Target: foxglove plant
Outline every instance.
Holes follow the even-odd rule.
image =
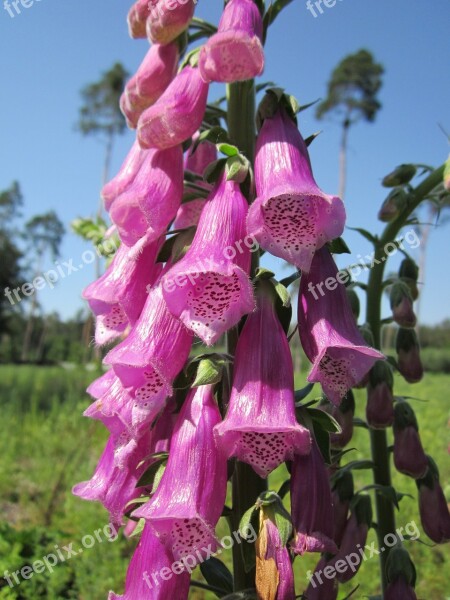
[[[175,0],[171,2],[167,2],[167,0],[147,0],[149,12],[146,24],[147,37],[152,43],[167,44],[171,42],[187,29],[194,14],[196,4],[198,0]]]

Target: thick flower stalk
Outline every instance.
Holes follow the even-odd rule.
[[[326,247],[316,252],[308,274],[304,273],[301,278],[298,308],[298,327],[302,346],[308,358],[313,364],[307,381],[320,383],[327,398],[337,406],[349,389],[359,383],[369,371],[376,361],[385,358],[380,352],[368,346],[358,329],[354,319],[344,286],[340,281],[340,274],[328,249]],[[329,284],[325,290],[323,288],[327,280]]]
[[[145,159],[147,152],[140,147],[138,141],[135,141],[131,149],[116,176],[112,179],[102,188],[101,195],[104,202],[105,209],[108,210],[116,198],[117,198],[130,187],[138,173]]]
[[[327,469],[317,443],[313,440],[310,454],[302,456],[296,456],[292,464],[291,479],[291,511],[295,534],[294,540],[291,544],[292,550],[297,554],[303,554],[307,552],[327,552],[334,553],[338,550],[333,538],[334,523],[331,490]]]
[[[181,146],[176,146],[163,150],[148,150],[144,161],[133,182],[125,192],[115,199],[109,209],[111,219],[116,226],[122,242],[128,246],[132,246],[144,238],[148,241],[153,241],[165,233],[169,224],[174,218],[180,206],[183,193],[183,155]]]
[[[176,43],[166,45],[154,44],[149,50],[134,76],[129,80],[121,97],[120,104],[122,112],[126,118],[129,127],[135,129],[139,118],[143,111],[154,104],[163,93],[176,75],[179,57],[179,49]]]
[[[263,248],[274,255],[280,257],[293,264],[306,273],[310,270],[314,253],[328,241],[338,237],[342,234],[345,222],[345,211],[343,203],[339,198],[324,194],[317,185],[313,176],[307,147],[294,122],[281,105],[271,117],[265,119],[258,137],[255,164],[255,175],[257,198],[250,208],[248,218],[248,233],[254,236]]]
[[[287,460],[293,460],[295,454],[305,454],[310,451],[311,443],[309,431],[297,422],[295,414],[293,364],[287,337],[279,321],[274,307],[275,293],[270,283],[264,282],[258,286],[257,310],[248,316],[238,341],[235,357],[234,376],[228,409],[225,419],[214,429],[218,445],[222,447],[228,457],[236,456],[240,461],[250,464],[261,477],[266,477],[274,469]]]
[[[172,395],[172,383],[184,366],[191,348],[193,336],[168,310],[162,292],[160,282],[150,292],[139,320],[126,339],[108,353],[104,362],[111,365],[124,386],[130,389],[134,399],[132,410],[132,427],[139,427],[150,423],[164,406],[166,399]]]
[[[96,316],[96,323],[95,340],[97,344],[102,345],[110,342],[118,337],[126,330],[129,325],[134,325],[139,317],[147,298],[147,287],[155,282],[161,272],[161,266],[156,263],[156,258],[160,243],[156,240],[150,243],[146,243],[139,248],[130,249],[126,245],[121,245],[106,272],[99,279],[88,286],[83,292],[83,296],[88,302],[91,309]]]
[[[199,63],[200,72],[205,81],[232,82],[248,80],[258,76],[264,71],[264,51],[262,43],[263,29],[262,17],[258,8],[253,0],[230,0],[225,7],[218,28],[218,32],[211,36],[200,52]]]
[[[198,0],[177,0],[169,2],[166,0],[147,0],[149,9],[149,12],[146,24],[146,31],[148,39],[153,43],[166,44],[170,43],[188,28],[194,14],[196,4]]]
[[[132,516],[146,519],[158,534],[165,546],[171,550],[176,560],[189,555],[197,562],[208,547],[216,550],[218,543],[213,530],[222,512],[226,494],[227,474],[226,456],[217,448],[213,434],[213,428],[221,421],[220,413],[214,398],[212,386],[202,386],[191,391],[179,415],[171,441],[167,466],[156,491],[151,500],[135,511]]]
[[[208,93],[209,85],[203,81],[197,68],[188,65],[181,70],[154,105],[144,111],[138,121],[138,139],[142,148],[157,148],[161,150],[177,146],[191,137],[200,127],[205,113]]]
[[[416,481],[419,492],[419,509],[422,526],[427,536],[434,542],[438,544],[443,543],[450,540],[450,515],[448,506],[439,479],[439,472],[437,466],[432,458],[428,456],[429,464],[429,468],[425,477]]]
[[[396,403],[394,411],[395,416],[393,428],[394,436],[394,447],[393,454],[395,467],[400,472],[416,479],[423,478],[428,470],[428,460],[423,449],[420,438],[418,425],[416,417],[412,409],[408,403],[403,401]]]
[[[374,429],[384,429],[392,425],[394,421],[394,405],[393,386],[394,382],[392,369],[386,361],[377,361],[371,370],[369,376],[369,381],[367,389],[366,419],[369,426]]]
[[[124,595],[118,595],[113,592],[109,593],[108,600],[166,600],[187,600],[189,592],[190,576],[181,563],[175,563],[173,555],[162,543],[149,524],[146,524],[144,528],[138,545],[134,553],[127,571]],[[162,572],[166,573],[164,579],[160,576]]]
[[[254,309],[253,291],[248,276],[250,265],[250,253],[245,230],[245,220],[247,212],[247,203],[237,183],[233,181],[226,181],[224,174],[212,191],[202,212],[194,239],[186,255],[165,274],[162,280],[163,294],[170,312],[208,345],[215,343],[223,333],[238,323],[241,317]]]

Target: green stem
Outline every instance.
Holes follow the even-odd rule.
[[[408,219],[418,206],[443,179],[444,164],[442,166],[434,171],[416,188],[411,192],[410,199],[406,207],[396,219],[387,225],[381,237],[375,247],[374,265],[369,276],[367,296],[367,323],[371,326],[376,348],[381,349],[381,305],[383,290],[383,281],[386,262],[385,244],[395,240]],[[388,448],[386,430],[370,430],[372,457],[375,466],[373,472],[375,485],[391,486],[390,459]],[[377,532],[379,547],[385,547],[384,541],[386,534],[395,533],[396,526],[394,508],[392,502],[380,494],[376,494]],[[386,563],[390,550],[386,548],[384,552],[380,554],[380,560],[382,591],[385,592],[387,586],[386,571]]]
[[[253,80],[229,84],[227,88],[228,114],[228,126],[230,139],[253,164],[255,147],[255,86]],[[249,465],[236,461],[232,482],[232,497],[233,507],[231,519],[231,525],[234,531],[238,530],[240,521],[244,513],[255,503],[258,496],[267,489],[267,482],[259,477]],[[255,587],[255,569],[249,572],[245,571],[241,547],[239,544],[234,544],[233,551],[234,585],[236,591]],[[236,331],[228,337],[227,352],[234,355],[237,339]],[[253,253],[251,278],[252,278],[258,265],[257,253]],[[250,203],[252,198],[248,198]]]

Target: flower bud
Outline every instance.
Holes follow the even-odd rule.
[[[377,361],[371,371],[369,377],[369,383],[367,389],[366,421],[372,429],[383,429],[393,424],[394,416],[393,379],[392,369],[388,363],[384,361]]]
[[[399,277],[409,288],[413,300],[417,300],[419,293],[418,289],[417,284],[419,273],[419,268],[413,260],[409,258],[405,258],[402,262],[399,269]]]
[[[417,320],[413,310],[413,299],[408,285],[402,281],[398,281],[391,286],[390,303],[394,321],[402,327],[409,328],[415,327]]]
[[[355,411],[355,402],[352,390],[349,390],[342,400],[340,406],[335,406],[326,399],[322,401],[319,407],[324,410],[336,420],[340,426],[342,431],[339,433],[330,433],[330,441],[332,449],[343,449],[351,440],[353,433],[353,418]]]
[[[395,187],[407,184],[411,181],[416,174],[417,170],[417,166],[410,164],[402,164],[395,169],[390,173],[383,178],[382,183],[383,187]]]
[[[399,371],[408,383],[415,383],[420,381],[423,376],[423,368],[420,357],[420,349],[418,339],[414,330],[412,329],[399,328],[396,339],[397,363],[398,369]]]
[[[384,202],[378,214],[378,218],[383,222],[390,222],[397,218],[406,205],[407,200],[408,196],[406,192],[401,188],[397,188],[392,191],[388,196]]]
[[[416,479],[424,477],[428,467],[428,462],[422,446],[419,434],[417,419],[410,405],[403,401],[396,404],[394,410],[394,448],[393,452],[395,468],[400,472]]]
[[[429,468],[425,477],[416,481],[419,492],[419,509],[422,525],[427,536],[436,543],[443,543],[450,540],[450,515],[443,491],[439,481],[439,472],[437,466],[432,458],[428,456]]]
[[[409,556],[408,552],[400,546],[391,549],[388,558],[386,566],[386,572],[389,583],[384,596],[385,600],[418,600],[414,591],[416,579],[416,571],[414,565]]]

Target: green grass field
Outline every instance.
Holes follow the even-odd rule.
[[[83,537],[105,527],[108,522],[107,514],[100,505],[85,502],[71,495],[72,484],[90,477],[108,435],[101,425],[83,418],[81,414],[90,401],[84,390],[95,374],[78,369],[19,367],[1,366],[0,371],[0,403],[3,433],[0,443],[0,575],[6,570],[15,571],[72,542],[76,548]],[[134,544],[121,538],[109,544],[104,537],[102,542],[56,566],[53,573],[37,574],[12,589],[0,578],[0,600],[40,599],[56,600],[67,598],[82,600],[104,600],[110,589],[121,592],[128,560]],[[440,469],[443,488],[450,484],[450,466],[447,453],[449,412],[448,395],[449,376],[433,374],[427,376],[417,386],[409,386],[398,379],[396,393],[414,396],[424,401],[412,401],[420,423],[422,440],[426,451],[433,455]],[[450,597],[449,576],[450,556],[448,547],[434,547],[421,531],[420,542],[409,542],[407,547],[414,559],[418,573],[417,596],[424,600],[444,600]],[[353,598],[364,598],[376,593],[378,584],[378,564],[374,558],[365,563],[354,580],[341,589],[341,599],[359,583],[359,588]],[[398,526],[415,521],[420,529],[414,481],[395,473],[394,482],[397,490],[413,495],[402,500]],[[368,457],[369,443],[367,430],[357,429],[351,445],[355,450],[348,454],[349,461]],[[298,594],[306,588],[306,571],[313,568],[318,557],[308,556],[295,561]],[[272,489],[278,489],[285,477],[284,467],[272,474],[269,482]],[[369,471],[357,471],[354,480],[358,488],[371,483]],[[194,600],[209,600],[215,596],[200,589],[193,589],[190,598]],[[364,415],[364,392],[357,392],[358,416]],[[218,527],[219,537],[228,533],[223,518]],[[230,565],[231,551],[225,551],[221,557]],[[303,378],[298,376],[298,385],[302,385]],[[370,541],[375,538],[371,531]]]

